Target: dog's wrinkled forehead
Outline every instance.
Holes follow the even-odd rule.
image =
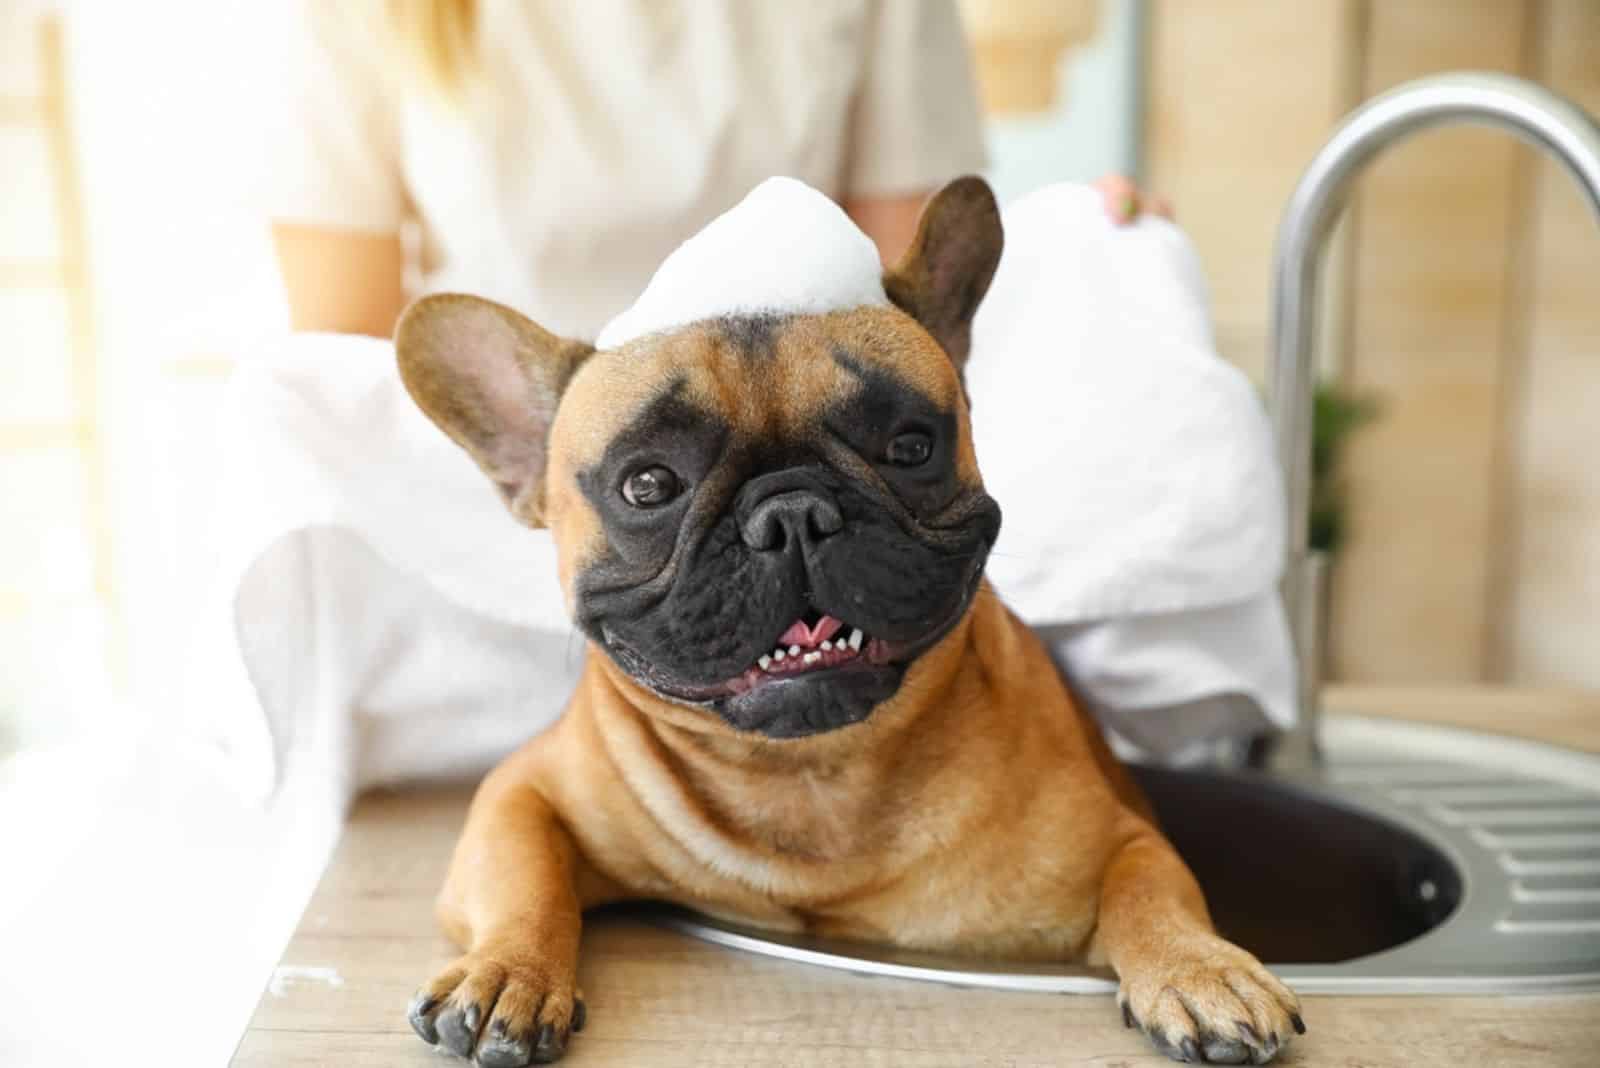
[[[734,446],[797,455],[841,425],[881,427],[908,418],[945,423],[954,429],[955,475],[964,483],[979,484],[960,374],[937,343],[914,320],[892,308],[861,308],[820,315],[754,315],[710,320],[637,340],[616,351],[596,353],[578,372],[563,397],[552,428],[547,517],[561,549],[561,580],[565,587],[607,544],[602,519],[582,489],[609,456],[685,446],[721,453]]]
[[[890,308],[863,308],[823,315],[768,314],[726,317],[643,338],[616,352],[596,354],[576,377],[563,400],[552,431],[552,456],[575,473],[598,462],[613,441],[626,432],[647,432],[651,413],[666,410],[656,403],[670,393],[679,405],[716,420],[744,443],[801,443],[820,431],[823,422],[848,414],[884,420],[894,418],[899,407],[914,405],[966,420],[960,375],[931,337],[908,317]]]

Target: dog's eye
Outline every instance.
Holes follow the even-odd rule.
[[[902,467],[912,467],[919,466],[927,461],[932,454],[933,444],[931,435],[922,431],[909,431],[898,435],[889,442],[885,458],[889,464]]]
[[[676,475],[669,469],[659,465],[641,469],[629,475],[622,485],[622,493],[627,502],[637,508],[651,508],[667,503],[678,496],[682,487]]]

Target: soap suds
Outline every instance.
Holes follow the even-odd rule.
[[[777,177],[762,182],[735,206],[688,239],[663,262],[635,304],[607,324],[596,341],[600,349],[616,349],[643,335],[671,330],[696,321],[732,315],[787,314],[820,314],[863,306],[887,306],[881,279],[882,269],[876,245],[831,198],[796,179]]]

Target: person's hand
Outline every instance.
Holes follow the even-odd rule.
[[[1102,195],[1107,213],[1116,223],[1123,224],[1133,221],[1143,212],[1156,215],[1170,220],[1174,217],[1172,206],[1165,198],[1143,194],[1131,180],[1121,174],[1107,174],[1098,179],[1092,184]]]

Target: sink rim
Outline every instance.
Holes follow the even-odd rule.
[[[1403,944],[1353,960],[1323,964],[1275,964],[1272,969],[1300,992],[1314,994],[1547,994],[1600,990],[1600,932],[1577,943],[1585,956],[1573,963],[1512,963],[1493,960],[1494,948],[1548,944],[1551,936],[1506,934],[1496,929],[1505,896],[1513,882],[1490,848],[1472,838],[1472,827],[1430,818],[1425,805],[1409,806],[1387,796],[1382,790],[1384,761],[1362,764],[1359,755],[1382,753],[1399,773],[1421,765],[1459,766],[1470,772],[1521,776],[1591,792],[1600,805],[1600,756],[1518,737],[1442,725],[1345,713],[1331,713],[1322,719],[1322,744],[1329,757],[1326,767],[1311,775],[1270,775],[1272,782],[1312,792],[1329,803],[1358,810],[1413,833],[1445,855],[1461,874],[1462,894],[1455,911],[1438,926]],[[1055,993],[1107,993],[1117,987],[1111,971],[1082,965],[977,960],[767,931],[666,905],[650,905],[628,910],[653,923],[724,947],[856,973],[995,989]],[[1341,771],[1367,767],[1366,782],[1340,782]]]

